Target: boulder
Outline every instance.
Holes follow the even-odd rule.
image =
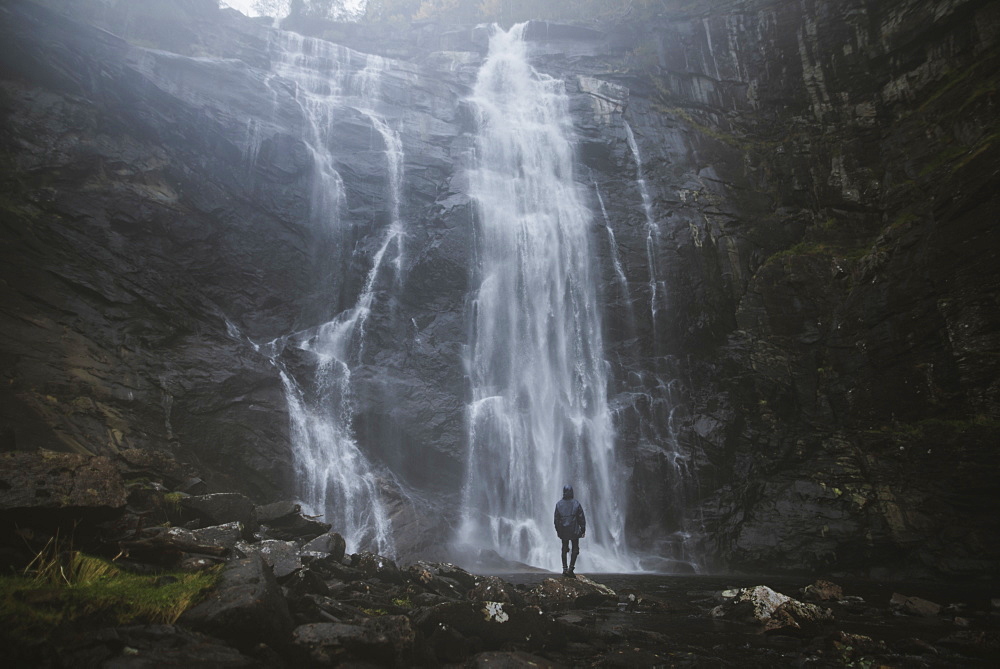
[[[296,545],[292,542],[273,540],[265,540],[255,544],[244,542],[237,543],[237,548],[242,554],[247,555],[257,554],[271,567],[276,578],[282,579],[303,567],[303,563]]]
[[[791,599],[787,596],[777,592],[766,586],[761,585],[748,588],[742,588],[735,595],[726,602],[714,608],[711,612],[711,617],[746,622],[766,623],[778,607]]]
[[[617,593],[610,588],[581,575],[574,578],[550,578],[545,580],[526,594],[525,598],[528,602],[548,611],[580,607],[595,607],[604,604],[616,603],[618,599]]]
[[[809,634],[818,632],[823,624],[834,619],[831,611],[810,603],[804,603],[777,592],[765,586],[761,585],[750,588],[742,588],[728,601],[714,608],[711,613],[712,617],[735,621],[762,625],[765,632],[788,634]]]
[[[186,517],[199,519],[199,526],[203,528],[237,522],[242,524],[246,531],[251,532],[255,530],[258,524],[254,505],[250,499],[240,493],[217,493],[213,494],[189,496],[180,498],[180,504],[185,513]]]
[[[840,586],[829,581],[820,579],[802,589],[802,597],[804,601],[839,601],[843,599],[843,590]]]
[[[127,494],[120,472],[110,458],[48,451],[0,453],[0,514],[6,518],[36,512],[54,517],[61,514],[86,513],[96,517],[114,517],[125,507]]]
[[[282,583],[283,590],[286,596],[289,600],[296,599],[300,599],[308,595],[315,595],[328,596],[330,592],[329,588],[324,580],[314,571],[307,569],[299,569],[288,576]]]
[[[475,576],[461,568],[449,563],[432,563],[420,561],[407,566],[403,572],[404,578],[408,581],[426,590],[428,594],[449,599],[464,599],[468,591],[476,587],[477,581]]]
[[[333,666],[349,661],[371,662],[385,666],[405,666],[414,644],[415,634],[408,618],[404,616],[381,616],[365,620],[359,624],[327,623],[312,623],[297,627],[293,633],[293,643],[303,662],[311,666]]]
[[[185,531],[180,528],[172,528],[167,532],[171,534],[185,532],[195,543],[207,544],[221,547],[232,550],[245,534],[245,527],[240,522],[233,522],[220,525]]]
[[[329,579],[335,579],[346,582],[350,582],[365,579],[365,574],[361,570],[344,564],[341,560],[336,560],[333,555],[329,554],[303,552],[299,556],[303,565],[316,572],[324,578]]]
[[[335,532],[327,532],[307,542],[302,548],[303,552],[323,553],[328,554],[335,560],[342,560],[346,551],[346,541],[341,535]]]
[[[776,608],[764,623],[764,631],[769,633],[778,632],[785,634],[813,634],[819,631],[824,623],[832,621],[834,619],[831,609],[823,609],[813,603],[804,603],[794,599],[790,599]]]
[[[402,574],[393,560],[370,552],[362,552],[351,555],[351,566],[361,571],[366,578],[376,578],[386,583],[403,584],[404,580]]]
[[[467,595],[470,600],[481,602],[498,602],[520,606],[524,606],[525,602],[524,598],[513,585],[496,576],[487,576],[480,579],[479,583]]]
[[[271,538],[281,540],[302,540],[306,541],[314,539],[329,532],[331,525],[304,516],[301,512],[301,505],[285,500],[262,506],[256,508],[257,519],[265,528],[265,533]]]
[[[890,602],[890,607],[895,611],[901,612],[910,615],[929,617],[937,616],[941,611],[941,605],[922,598],[908,596],[898,593],[893,593]]]
[[[284,597],[271,569],[259,554],[253,554],[246,558],[230,562],[222,574],[218,584],[201,603],[185,612],[181,617],[180,622],[195,629],[227,640],[242,648],[253,647],[262,642],[274,646],[286,642],[292,629],[292,620]]]
[[[169,452],[143,448],[128,448],[118,452],[116,456],[116,464],[126,479],[144,479],[161,483],[169,489],[194,494],[203,494],[205,486],[193,468],[176,460]]]

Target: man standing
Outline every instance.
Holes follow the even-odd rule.
[[[572,486],[566,484],[563,489],[563,498],[557,502],[554,515],[554,523],[557,534],[561,540],[561,557],[564,577],[575,577],[574,568],[579,552],[579,540],[585,536],[586,526],[586,519],[581,505],[574,497],[574,492]],[[571,560],[567,569],[567,554],[570,542],[572,542]]]

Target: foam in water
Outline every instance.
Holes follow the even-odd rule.
[[[474,166],[470,175],[470,191],[478,205],[479,289],[472,302],[469,368],[472,395],[468,409],[469,455],[459,542],[496,551],[505,558],[554,569],[559,566],[558,543],[552,523],[553,509],[565,483],[573,484],[588,516],[588,528],[579,566],[591,571],[632,571],[637,565],[627,552],[624,532],[626,471],[616,456],[606,393],[607,380],[597,293],[592,268],[598,266],[587,236],[592,220],[583,188],[575,181],[573,140],[563,83],[533,70],[529,63],[522,25],[494,33],[471,98],[478,115]]]

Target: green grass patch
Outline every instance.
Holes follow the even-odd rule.
[[[22,574],[0,577],[0,615],[9,637],[28,642],[38,642],[49,638],[58,628],[84,622],[89,624],[120,625],[138,623],[173,623],[186,610],[198,601],[204,592],[216,584],[221,568],[192,573],[177,572],[154,575],[142,575],[125,572],[110,561],[75,551],[55,553],[54,543],[49,544]]]

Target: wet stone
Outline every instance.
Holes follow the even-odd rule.
[[[253,504],[246,496],[236,493],[217,493],[213,494],[182,497],[180,503],[182,508],[185,512],[186,516],[199,519],[201,528],[232,523],[241,523],[247,531],[253,531],[257,526],[256,512]]]

